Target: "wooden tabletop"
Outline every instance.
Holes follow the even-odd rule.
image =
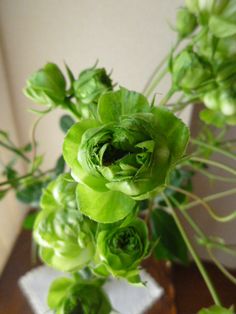
[[[163,296],[162,300],[155,304],[148,314],[172,314],[176,313],[171,299],[175,299],[178,314],[195,314],[200,308],[209,306],[213,303],[206,287],[196,267],[192,264],[188,267],[176,265],[171,268],[164,266],[164,272],[161,271],[163,265],[151,259],[145,262],[145,267],[151,275],[164,285],[167,291],[167,295]],[[0,279],[0,314],[33,314],[26,300],[22,294],[17,284],[17,279],[37,265],[32,265],[30,255],[31,249],[31,233],[28,231],[22,231],[16,243],[6,267]],[[210,263],[204,263],[208,271],[221,296],[225,306],[236,305],[236,287],[223,277],[221,273]],[[236,271],[232,273],[236,275]],[[170,284],[172,280],[173,285]],[[170,279],[168,283],[168,278]]]

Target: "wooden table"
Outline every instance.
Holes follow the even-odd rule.
[[[175,301],[178,310],[178,314],[195,314],[202,306],[210,306],[212,302],[211,298],[201,277],[195,265],[191,264],[188,268],[176,264],[167,276],[171,276],[172,281],[175,288],[173,291],[171,285],[167,284],[168,294],[162,298],[161,302],[155,304],[153,308],[148,314],[175,314],[174,306],[171,303],[171,297],[175,297]],[[32,268],[30,255],[31,239],[31,233],[28,231],[23,231],[19,237],[5,269],[0,279],[0,314],[33,314],[26,300],[17,285],[18,278]],[[220,292],[223,301],[226,306],[230,306],[234,303],[236,307],[236,287],[223,277],[219,271],[211,263],[205,263],[206,267],[216,286]],[[160,265],[157,266],[156,262],[152,260],[145,261],[145,268],[157,279],[165,282],[166,274],[160,272]]]

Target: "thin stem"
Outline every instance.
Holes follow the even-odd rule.
[[[175,92],[175,90],[172,86],[167,93],[162,99],[159,104],[159,106],[163,106],[166,105],[169,100],[173,95]]]
[[[163,192],[163,198],[164,198],[172,213],[172,215],[181,234],[185,242],[187,247],[193,258],[203,278],[215,303],[215,304],[220,306],[221,304],[219,297],[211,280],[206,270],[197,254],[194,249],[183,227],[170,202]]]
[[[143,94],[147,96],[145,97],[149,97],[159,83],[168,71],[168,70],[167,66],[160,74],[159,72],[167,61],[170,56],[170,53],[168,53],[167,56],[165,56],[157,66],[153,73],[151,77],[146,84],[144,90],[143,89]],[[171,51],[172,54],[178,47],[181,41],[181,39],[178,39],[175,44]]]
[[[31,172],[27,174],[16,178],[14,179],[9,180],[1,182],[0,181],[0,186],[8,185],[12,183],[14,183],[20,181],[25,178],[33,176],[33,174],[35,173]],[[33,177],[35,178],[39,178],[51,172],[53,172],[56,170],[53,168],[48,170],[44,172],[43,172],[36,176]]]
[[[44,116],[45,115],[42,115],[34,122],[31,133],[32,149],[32,167],[35,160],[37,152],[37,148],[36,135],[36,130],[39,123]]]
[[[190,141],[191,143],[207,148],[219,153],[234,160],[236,160],[236,155],[230,152],[224,150],[218,147],[213,146],[215,145],[208,144],[196,139],[192,139],[191,137]]]
[[[232,168],[228,166],[222,164],[218,162],[214,161],[199,157],[195,156],[192,156],[190,159],[194,161],[200,162],[203,163],[209,164],[216,167],[226,171],[233,174],[234,175],[236,175],[236,170],[235,170]]]
[[[236,285],[236,278],[222,265],[214,255],[210,249],[208,247],[207,250],[209,256],[215,264],[220,271],[224,274],[224,276],[234,284]]]
[[[26,156],[18,149],[15,147],[8,145],[5,143],[1,141],[0,140],[0,145],[9,150],[13,152],[20,157],[25,161],[28,163],[30,162],[30,159]]]
[[[216,193],[203,198],[201,199],[205,202],[207,202],[215,200],[232,195],[236,194],[236,188],[235,188],[221,192]],[[191,202],[190,203],[185,205],[184,208],[184,210],[186,210],[195,206],[201,203],[200,199],[195,201]]]
[[[187,165],[196,170],[203,175],[209,178],[210,179],[214,180],[219,181],[230,183],[236,183],[236,178],[232,178],[223,176],[215,175],[205,170],[198,167],[191,163],[190,163]]]
[[[170,185],[169,188],[171,188],[173,190],[183,194],[194,199],[199,201],[202,205],[208,212],[213,219],[219,222],[224,223],[234,220],[236,217],[236,211],[226,216],[221,216],[217,215],[208,203],[202,198],[193,193],[189,192],[177,187],[173,186]]]

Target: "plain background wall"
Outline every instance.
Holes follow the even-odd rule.
[[[57,63],[62,69],[64,59],[76,75],[85,68],[92,66],[98,58],[99,65],[113,71],[112,76],[115,82],[130,89],[141,91],[143,87],[156,65],[164,56],[175,42],[175,34],[170,28],[169,24],[174,23],[177,8],[183,4],[185,0],[151,0],[147,1],[139,0],[42,0],[0,0],[0,23],[1,47],[5,72],[1,88],[5,90],[4,82],[7,82],[9,89],[9,105],[2,107],[8,103],[1,100],[1,111],[0,122],[2,128],[2,121],[6,121],[9,109],[11,105],[11,117],[15,120],[11,123],[3,126],[14,132],[14,125],[21,144],[28,142],[30,128],[36,117],[26,110],[31,107],[37,108],[22,93],[26,78],[33,72],[49,61]],[[59,110],[51,114],[42,121],[37,131],[37,137],[40,144],[40,152],[45,154],[45,169],[54,165],[55,158],[60,154],[63,136],[58,127],[58,118],[62,115]],[[0,214],[0,231],[3,220],[11,227],[13,223],[11,217],[6,218],[4,209],[6,205],[2,203]],[[166,92],[170,83],[166,79],[156,91],[160,96]],[[0,260],[6,260],[6,254],[0,254]],[[19,212],[18,226],[22,218],[21,212]],[[13,234],[15,235],[20,228],[15,227]],[[13,235],[8,246],[13,243]],[[189,118],[188,112],[185,119]],[[211,225],[213,232],[215,227]],[[206,228],[210,229],[207,223]]]

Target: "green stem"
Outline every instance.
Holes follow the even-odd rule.
[[[235,188],[221,192],[216,193],[203,198],[201,199],[206,202],[207,202],[215,200],[232,195],[236,194],[236,188]],[[201,201],[197,200],[196,201],[190,202],[191,203],[185,205],[184,207],[184,211],[185,210],[189,209],[201,203]]]
[[[26,156],[18,149],[12,146],[8,145],[5,143],[1,141],[0,140],[0,145],[9,150],[13,152],[20,157],[25,161],[28,163],[30,162],[30,159]]]
[[[191,163],[189,163],[188,166],[189,166],[208,178],[213,180],[225,182],[230,183],[236,183],[236,178],[232,178],[223,176],[215,175],[205,170],[198,167]]]
[[[226,171],[233,174],[234,175],[236,175],[236,170],[235,170],[232,168],[228,166],[222,164],[218,162],[214,161],[199,157],[195,156],[192,156],[190,159],[194,161],[200,162],[203,163],[209,164],[216,167]]]
[[[217,267],[223,274],[224,276],[234,284],[236,285],[236,278],[222,265],[214,255],[210,249],[208,247],[207,250],[209,256]]]
[[[211,280],[206,270],[197,254],[194,249],[183,227],[170,202],[163,192],[163,196],[172,213],[172,215],[179,230],[185,242],[187,247],[193,258],[203,278],[215,303],[215,304],[220,306],[221,304],[219,297]]]
[[[167,61],[170,56],[170,53],[168,53],[157,66],[150,78],[146,84],[144,90],[143,89],[143,94],[147,97],[149,97],[159,83],[168,71],[168,70],[167,66],[160,74],[159,72]],[[179,38],[171,51],[172,54],[176,49],[177,49],[181,41]]]
[[[162,99],[159,104],[159,106],[163,106],[166,105],[169,100],[173,95],[175,92],[175,90],[172,86],[167,93]]]
[[[22,180],[23,179],[33,176],[34,173],[32,172],[30,173],[29,173],[25,175],[18,177],[14,179],[8,180],[1,182],[0,181],[0,186],[9,185],[9,184],[17,182]],[[51,172],[55,171],[54,167],[53,169],[48,170],[39,174],[39,175],[33,177],[35,178],[39,178]]]
[[[234,160],[236,160],[236,155],[230,152],[224,150],[218,147],[208,144],[196,139],[192,139],[191,137],[190,141],[191,143],[207,148],[219,153]]]
[[[177,187],[173,186],[170,185],[169,188],[171,188],[173,190],[183,194],[196,200],[200,202],[199,203],[203,205],[203,206],[208,212],[211,217],[215,220],[222,223],[225,223],[233,220],[236,219],[236,211],[226,216],[221,216],[217,215],[208,203],[202,198],[193,193],[189,192]]]

